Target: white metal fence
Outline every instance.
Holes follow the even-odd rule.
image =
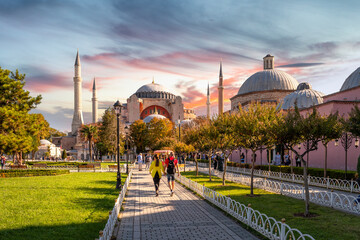
[[[109,217],[104,229],[99,233],[99,239],[102,240],[107,240],[111,239],[114,229],[115,225],[117,221],[120,210],[128,187],[129,186],[132,175],[132,171],[131,169],[128,176],[116,201],[112,211],[110,212],[109,213]]]
[[[360,188],[359,184],[355,181],[351,180],[346,180],[320,177],[310,176],[309,174],[308,179],[309,185],[330,189],[334,189],[344,191],[360,193]],[[290,182],[303,184],[303,175],[294,174],[277,172],[255,169],[254,172],[254,176],[262,177],[280,180]],[[249,175],[251,174],[251,169],[245,168],[236,167],[232,167],[228,166],[226,171],[241,173]],[[199,163],[199,166],[204,167],[208,167],[208,163]]]
[[[360,201],[356,197],[325,190],[318,190],[309,188],[310,198],[310,202],[321,205],[341,210],[360,215]],[[305,188],[294,184],[272,180],[265,178],[254,177],[254,187],[287,196],[299,199],[305,199]],[[235,173],[227,172],[225,178],[231,181],[236,182],[250,186],[251,180],[250,176],[239,173]],[[216,176],[222,178],[223,173],[213,169],[212,173]],[[208,169],[202,168],[201,167],[200,171],[207,174]]]
[[[314,239],[313,237],[307,234],[303,234],[297,229],[292,228],[285,223],[285,221],[280,222],[273,218],[261,213],[258,211],[253,209],[249,206],[246,206],[232,199],[206,187],[185,177],[181,176],[180,177],[176,177],[180,182],[197,193],[204,198],[215,205],[231,215],[240,221],[249,226],[270,239],[285,240],[297,240]]]

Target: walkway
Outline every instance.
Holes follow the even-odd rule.
[[[204,239],[258,239],[245,230],[237,223],[207,203],[176,182],[175,192],[174,196],[170,197],[170,192],[164,176],[160,184],[160,193],[158,197],[155,197],[154,185],[151,177],[147,171],[134,171],[131,184],[126,197],[124,206],[125,210],[121,214],[121,222],[114,232],[118,240],[123,239],[141,239],[146,240],[159,239],[163,240],[170,239],[181,239],[186,240],[195,239],[199,240]]]

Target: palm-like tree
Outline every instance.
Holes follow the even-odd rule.
[[[80,130],[80,138],[84,141],[88,141],[89,146],[89,150],[90,160],[92,160],[92,144],[97,135],[98,130],[97,126],[92,124],[87,124],[89,125],[82,125],[82,126]]]

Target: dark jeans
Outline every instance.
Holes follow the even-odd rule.
[[[160,179],[158,173],[156,173],[153,179],[155,187],[155,190],[158,191],[159,187]]]
[[[301,167],[301,162],[296,161],[296,167]]]

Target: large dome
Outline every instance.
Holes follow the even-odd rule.
[[[243,83],[238,92],[238,94],[244,94],[252,92],[274,90],[295,90],[298,85],[297,80],[293,77],[285,72],[278,70],[274,70],[274,57],[269,54],[263,58],[263,64],[264,70],[256,73],[251,76]]]
[[[346,79],[341,88],[340,91],[348,90],[349,89],[360,86],[360,67],[359,67]]]
[[[251,76],[243,83],[238,92],[238,94],[242,94],[259,91],[274,90],[295,90],[298,84],[297,80],[293,77],[285,72],[279,70],[271,69],[265,69],[267,70],[260,71],[256,73]]]
[[[324,94],[315,90],[314,91],[309,83],[302,83],[298,86],[296,91],[286,96],[283,101],[282,109],[288,110],[289,109],[294,108],[296,104],[297,105],[299,109],[306,108],[317,105],[323,103],[323,98]]]
[[[135,93],[138,98],[154,98],[171,99],[175,99],[176,96],[168,91],[168,90],[161,85],[153,82],[152,83],[145,85],[144,85],[137,90],[136,93]]]

